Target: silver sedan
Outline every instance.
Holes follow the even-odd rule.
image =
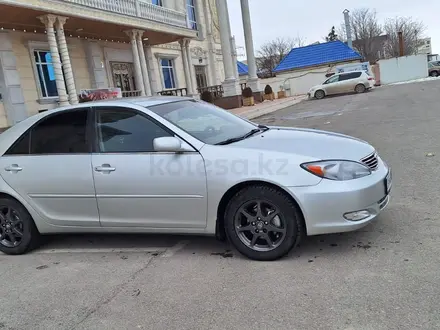
[[[37,246],[41,235],[61,233],[168,233],[214,235],[221,239],[228,238],[239,252],[250,258],[258,260],[274,260],[287,254],[304,236],[357,230],[375,219],[388,203],[391,186],[391,171],[372,146],[356,138],[323,131],[257,125],[207,103],[188,98],[154,97],[94,102],[61,108],[35,115],[19,123],[0,135],[0,250],[8,254],[22,254]]]

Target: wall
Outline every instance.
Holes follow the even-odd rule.
[[[37,44],[39,49],[49,50],[49,46],[47,42],[47,36],[43,34],[16,32],[10,32],[12,42],[12,46],[16,59],[22,87],[23,93],[28,115],[36,114],[40,110],[51,109],[57,107],[56,100],[47,101],[40,100],[37,84],[37,79],[35,76],[35,72],[31,58],[30,47]],[[82,42],[76,38],[71,38],[67,37],[67,41],[77,92],[82,89],[91,88],[90,74],[87,63],[86,56]]]
[[[398,82],[407,81],[415,79],[424,78],[428,76],[428,64],[425,53],[417,55],[407,56],[382,60],[378,62],[380,70],[380,78],[381,84],[388,84]]]

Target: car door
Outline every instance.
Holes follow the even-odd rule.
[[[331,77],[324,83],[325,87],[326,94],[329,95],[335,94],[339,93],[339,89],[340,85],[339,79],[340,75],[335,75]]]
[[[113,107],[95,107],[96,151],[92,156],[93,174],[94,178],[101,225],[105,227],[144,227],[169,229],[176,228],[206,228],[207,189],[206,184],[206,173],[203,159],[199,153],[188,145],[188,149],[193,151],[180,153],[170,152],[154,152],[153,141],[156,137],[175,136],[172,132],[143,112],[131,108]]]
[[[90,108],[79,108],[54,113],[44,117],[19,138],[0,159],[0,174],[4,180],[28,202],[48,223],[58,226],[92,226],[99,227],[99,214],[97,208],[91,165],[91,147],[87,125]]]

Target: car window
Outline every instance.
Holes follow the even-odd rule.
[[[360,77],[362,73],[360,72],[352,72],[348,73],[342,74],[340,76],[340,81],[350,80],[351,79],[355,79]]]
[[[153,139],[160,137],[173,136],[173,134],[151,119],[131,109],[119,107],[112,107],[108,108],[100,108],[96,109],[96,127],[97,139],[99,146],[99,151],[105,153],[125,153],[148,152],[154,152]]]
[[[30,154],[34,155],[49,154],[60,154],[83,153],[88,153],[90,149],[87,137],[87,128],[88,108],[62,112],[51,115],[43,119],[30,129],[17,140],[5,154],[8,155],[20,155]]]
[[[340,75],[336,75],[331,77],[326,81],[325,80],[324,84],[329,84],[334,83],[338,81],[339,81],[339,79]]]
[[[173,102],[149,107],[149,109],[172,123],[204,143],[213,144],[219,143],[228,139],[241,136],[256,128],[256,126],[224,110],[206,102],[199,102],[192,100],[184,100],[186,101]]]

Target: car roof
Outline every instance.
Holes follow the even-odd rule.
[[[132,105],[138,105],[146,108],[157,105],[195,99],[192,97],[168,96],[155,96],[153,97],[144,97],[122,98],[92,101],[57,108],[42,112],[29,117],[22,121],[14,125],[2,133],[0,135],[0,155],[4,153],[15,140],[26,130],[42,118],[47,116],[53,113],[65,111],[71,109],[75,109],[96,106],[117,106],[122,107]]]

